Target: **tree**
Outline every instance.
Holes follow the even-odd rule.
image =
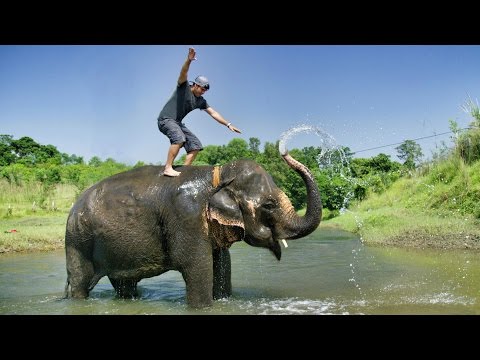
[[[51,145],[42,145],[38,143],[30,137],[25,136],[17,140],[10,139],[10,145],[11,153],[13,153],[15,158],[15,162],[21,163],[32,166],[33,165],[48,163],[57,164],[61,163],[62,156],[55,146]],[[2,137],[2,142],[7,142],[9,141],[8,137]]]
[[[9,144],[3,143],[0,139],[0,166],[7,166],[14,163],[16,158],[15,157],[13,150]]]
[[[28,165],[34,165],[36,162],[36,156],[41,146],[31,138],[26,136],[17,140],[13,140],[11,144],[12,148],[18,159],[17,162],[22,163]]]
[[[301,157],[297,160],[301,162],[310,169],[318,169],[319,167],[318,158],[319,160],[319,155],[321,154],[322,150],[320,147],[316,147],[310,146],[309,147],[305,147],[302,149],[302,153]]]
[[[371,158],[369,162],[369,166],[378,172],[388,172],[396,170],[398,170],[399,164],[399,163],[391,161],[390,156],[382,153],[381,153],[376,156]]]
[[[13,136],[11,135],[2,134],[1,136],[0,134],[0,144],[5,144],[3,145],[11,146],[11,144],[13,140]]]
[[[36,163],[53,163],[58,165],[61,164],[61,154],[54,145],[40,145],[40,149],[36,152],[35,157]]]
[[[250,158],[250,153],[249,151],[247,142],[243,139],[239,138],[233,138],[227,145],[224,150],[225,150],[226,156],[229,162],[230,161],[231,161],[239,159],[245,159]]]
[[[78,156],[75,154],[70,155],[66,153],[62,153],[61,156],[61,163],[65,165],[78,164],[84,164],[84,160],[83,157],[79,156]]]
[[[253,154],[257,154],[259,153],[260,141],[259,139],[255,137],[251,137],[250,139],[249,137],[249,149]]]
[[[195,160],[195,165],[200,165],[204,164],[213,165],[222,165],[227,161],[222,151],[220,146],[214,145],[207,145],[198,155]],[[183,154],[180,158],[179,164],[183,164],[187,155]]]
[[[95,167],[99,167],[102,163],[102,160],[97,156],[93,156],[89,161],[88,165],[91,166]]]
[[[272,177],[277,186],[279,186],[284,192],[287,188],[286,173],[290,170],[288,166],[280,155],[278,149],[279,140],[274,143],[266,142],[264,145],[264,152],[257,157],[256,161],[260,163],[264,168]],[[286,190],[287,195],[290,193]]]
[[[351,172],[353,177],[360,178],[369,174],[372,170],[370,166],[370,159],[364,158],[355,158],[350,162],[350,166]]]
[[[421,148],[415,141],[411,140],[405,140],[402,144],[395,148],[398,153],[397,157],[404,161],[403,165],[408,169],[413,171],[416,167],[416,163],[420,161],[423,155]]]

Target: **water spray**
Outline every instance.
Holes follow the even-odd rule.
[[[330,135],[318,127],[306,124],[300,124],[286,131],[280,135],[279,147],[279,151],[282,156],[287,155],[288,151],[286,147],[286,142],[294,136],[300,133],[313,133],[320,137],[323,148],[330,149],[337,148],[335,139]]]
[[[284,132],[280,135],[279,146],[279,151],[282,157],[284,157],[288,154],[288,150],[286,146],[287,141],[297,134],[304,133],[313,133],[320,137],[320,141],[322,145],[322,152],[319,156],[323,156],[328,153],[338,148],[335,139],[330,135],[318,127],[306,124],[300,124]],[[289,247],[288,246],[287,241],[284,239],[280,239],[285,248]]]

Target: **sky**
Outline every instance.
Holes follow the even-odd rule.
[[[12,135],[15,140],[27,135],[42,145],[54,145],[60,152],[83,157],[86,162],[95,155],[104,160],[108,158],[131,165],[141,161],[150,164],[165,164],[169,141],[157,128],[157,117],[173,91],[190,46],[195,48],[197,60],[191,63],[188,79],[192,80],[198,75],[205,75],[210,81],[210,89],[204,96],[210,106],[241,130],[241,134],[234,133],[218,123],[205,112],[197,109],[187,115],[183,121],[200,139],[204,145],[225,145],[238,136],[248,142],[252,136],[261,140],[261,151],[266,142],[276,142],[284,133],[302,125],[314,127],[333,137],[338,145],[349,147],[356,157],[368,158],[383,153],[398,161],[396,146],[406,140],[416,140],[427,160],[444,143],[451,146],[450,120],[454,120],[463,129],[473,120],[462,108],[469,98],[475,101],[480,98],[480,45],[190,45],[0,45],[0,134]],[[321,137],[313,133],[299,133],[288,140],[287,149],[322,146]],[[177,159],[186,152],[182,148]]]

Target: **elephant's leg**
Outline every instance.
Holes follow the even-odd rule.
[[[87,298],[89,294],[89,289],[94,277],[94,266],[92,260],[86,257],[82,252],[75,248],[67,245],[66,252],[67,282],[70,286],[71,292],[71,297],[76,298]]]
[[[212,287],[213,289],[213,265],[212,256],[210,255],[206,260],[204,256],[202,261],[197,261],[187,267],[181,272],[186,284],[186,293],[187,303],[190,307],[199,308],[210,306],[213,302]]]
[[[109,277],[109,279],[116,292],[119,297],[124,298],[133,298],[137,297],[138,293],[137,292],[137,285],[138,281],[134,279],[116,279]]]
[[[231,296],[232,292],[231,279],[231,260],[230,256],[229,249],[218,249],[213,251],[213,299],[217,299],[224,298]]]

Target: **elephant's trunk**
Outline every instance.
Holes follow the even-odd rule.
[[[322,204],[319,190],[311,172],[306,166],[293,158],[286,152],[282,156],[289,166],[298,173],[300,174],[305,183],[307,191],[307,207],[305,215],[302,217],[297,215],[290,203],[287,207],[285,215],[286,221],[282,223],[282,228],[277,235],[281,238],[288,239],[295,239],[303,237],[311,233],[317,228],[320,223],[322,215]]]

